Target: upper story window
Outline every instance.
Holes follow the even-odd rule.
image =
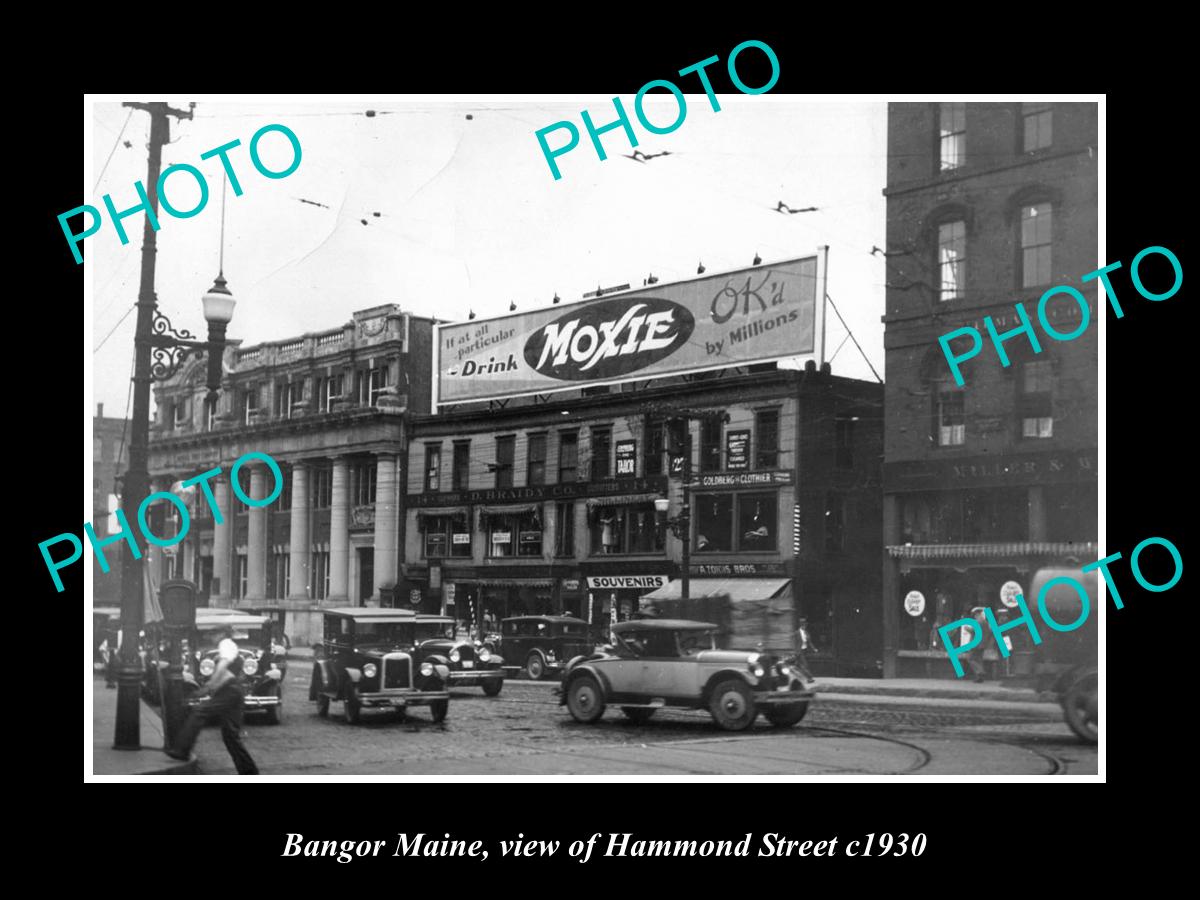
[[[1022,104],[1023,149],[1026,153],[1045,148],[1050,147],[1052,143],[1052,104],[1046,103],[1033,102]]]
[[[527,468],[527,485],[545,485],[546,451],[546,433],[528,435],[527,439],[528,445]]]
[[[184,429],[190,422],[190,403],[187,397],[176,401],[171,405],[172,416],[171,427],[176,430]]]
[[[230,486],[230,496],[235,514],[245,514],[249,512],[250,506],[242,500],[240,496],[252,497],[251,488],[251,473],[248,466],[243,466],[238,472],[238,483],[242,493],[241,495]]]
[[[254,415],[257,411],[259,407],[259,387],[256,385],[247,385],[243,391],[241,397],[241,418],[244,424],[249,425],[253,423]]]
[[[281,380],[276,386],[274,401],[274,417],[288,419],[292,417],[294,404],[303,400],[303,381],[286,382]]]
[[[317,394],[317,412],[326,413],[333,411],[333,400],[340,397],[342,390],[343,376],[339,374],[318,377],[316,386]]]
[[[662,475],[665,470],[664,462],[665,444],[665,423],[660,419],[647,417],[645,431],[643,473],[647,476]]]
[[[1023,206],[1021,210],[1020,231],[1022,287],[1032,287],[1050,284],[1052,260],[1051,248],[1052,236],[1052,206],[1048,202]]]
[[[966,261],[966,226],[964,221],[959,220],[943,223],[938,227],[937,262],[940,283],[938,297],[939,301],[946,301],[962,298],[965,289]]]
[[[722,422],[716,418],[706,418],[701,420],[700,441],[700,472],[706,472],[719,471],[721,467],[721,450]]]
[[[1031,360],[1021,364],[1019,385],[1018,410],[1021,421],[1021,436],[1025,439],[1051,438],[1053,433],[1052,397],[1053,385],[1053,375],[1052,364],[1049,360]]]
[[[496,449],[495,472],[496,477],[495,488],[508,488],[513,486],[513,469],[515,445],[515,436],[496,437],[495,451]]]
[[[487,520],[487,531],[489,536],[488,557],[531,556],[541,556],[543,535],[540,515],[536,512],[518,514],[489,516]]]
[[[427,444],[425,448],[425,491],[438,491],[440,486],[440,468],[441,444]]]
[[[273,512],[287,511],[291,509],[292,501],[293,469],[287,465],[282,465],[281,470],[283,477],[283,482],[280,495],[277,499],[268,509]],[[268,480],[268,485],[272,485],[274,481]],[[268,490],[274,489],[269,486]]]
[[[853,464],[853,456],[852,451],[854,435],[854,424],[857,417],[838,416],[835,420],[835,465],[840,468],[850,468]]]
[[[217,426],[218,402],[216,399],[210,399],[206,398],[204,401],[203,411],[204,419],[204,427],[206,431],[211,431],[215,430]]]
[[[965,103],[940,103],[939,108],[939,171],[943,172],[955,170],[965,164]]]
[[[311,470],[311,500],[313,509],[325,509],[331,507],[332,485],[332,470],[328,467],[318,467]]]
[[[663,535],[658,527],[653,502],[617,506],[599,507],[589,511],[590,525],[590,553],[595,554],[657,553],[663,549]]]
[[[424,533],[424,554],[426,558],[455,557],[470,557],[472,553],[471,531],[468,518],[463,515],[451,515],[447,516],[421,516],[421,523]]]
[[[953,379],[947,378],[933,382],[933,437],[937,446],[942,447],[963,445],[965,441],[965,392],[954,384]]]
[[[376,479],[377,467],[373,461],[356,464],[352,469],[353,485],[353,502],[355,506],[367,506],[375,503],[376,493]]]
[[[610,477],[611,472],[611,457],[612,431],[610,426],[592,426],[591,431],[591,480],[599,480]]]
[[[455,441],[453,447],[452,478],[452,490],[458,491],[468,489],[469,482],[470,441]]]
[[[559,432],[559,483],[575,482],[578,477],[578,431]]]
[[[776,468],[779,464],[779,409],[764,409],[755,412],[756,434],[755,464],[757,468]]]
[[[379,398],[383,390],[389,386],[389,368],[384,365],[370,370],[359,370],[355,375],[355,393],[358,406],[377,406]]]

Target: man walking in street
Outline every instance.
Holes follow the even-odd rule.
[[[255,775],[260,773],[242,741],[245,690],[242,681],[243,660],[231,637],[226,637],[219,646],[220,659],[212,676],[202,691],[211,694],[211,700],[195,707],[181,729],[176,746],[166,751],[168,756],[182,760],[188,760],[201,728],[207,723],[214,720],[220,723],[223,741],[239,775]]]
[[[807,630],[807,617],[799,617],[798,627],[795,633],[795,666],[805,677],[809,683],[814,683],[815,679],[808,666],[804,651],[808,649],[817,649],[813,646]]]

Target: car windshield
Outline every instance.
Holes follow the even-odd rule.
[[[716,631],[708,630],[706,631],[683,631],[678,633],[679,644],[682,654],[686,656],[692,656],[704,650],[716,649]]]
[[[355,640],[357,644],[385,644],[399,646],[407,646],[413,644],[413,623],[407,622],[371,622],[357,621],[355,625]]]
[[[445,638],[454,639],[455,625],[452,623],[426,622],[416,624],[416,637],[418,641],[422,641]]]

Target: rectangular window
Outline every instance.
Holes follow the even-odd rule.
[[[440,444],[427,444],[425,448],[425,490],[433,492],[438,491],[440,486],[440,462],[441,448]]]
[[[333,411],[333,401],[341,396],[342,384],[342,374],[336,374],[319,378],[317,382],[317,412],[326,413]]]
[[[272,554],[273,593],[272,599],[284,599],[288,596],[290,589],[290,554],[285,551],[277,551]]]
[[[240,599],[246,596],[248,589],[248,565],[247,554],[238,552],[235,556],[234,565],[234,576],[233,581],[234,599]]]
[[[532,434],[528,436],[527,485],[545,485],[546,451],[546,434]]]
[[[835,418],[835,465],[840,468],[851,468],[853,464],[852,450],[854,435],[854,417],[840,417]]]
[[[590,477],[593,481],[608,478],[611,473],[611,448],[612,438],[611,427],[593,426],[591,430],[591,472]]]
[[[1032,102],[1022,104],[1023,136],[1023,149],[1026,153],[1045,148],[1050,147],[1052,142],[1052,104]]]
[[[470,441],[456,441],[453,446],[452,490],[458,491],[469,489]]]
[[[965,164],[965,103],[940,103],[939,111],[940,171],[944,172],[954,170]]]
[[[937,446],[958,446],[965,444],[965,414],[964,393],[947,380],[934,384],[935,396],[934,428]]]
[[[962,298],[965,290],[966,241],[965,234],[965,221],[953,221],[939,225],[938,238],[937,261],[940,279],[939,300],[943,302]]]
[[[1022,287],[1030,287],[1048,285],[1051,281],[1051,267],[1052,209],[1048,202],[1021,207],[1021,245]]]
[[[291,509],[292,491],[293,473],[290,466],[281,466],[281,470],[283,477],[283,482],[279,497],[267,508],[275,512],[287,511]],[[273,479],[269,482],[268,490],[273,490]]]
[[[317,467],[312,469],[311,476],[311,501],[313,509],[325,509],[331,507],[332,470],[327,467]]]
[[[559,439],[559,483],[576,482],[578,475],[578,431],[560,432]]]
[[[255,385],[251,385],[246,387],[242,395],[242,417],[244,424],[248,425],[253,424],[253,418],[258,409],[259,403],[259,388]]]
[[[421,526],[424,531],[424,554],[426,558],[459,557],[468,557],[472,556],[471,541],[471,531],[468,518],[463,514],[453,516],[421,516]]]
[[[557,503],[556,508],[556,520],[557,524],[555,550],[555,557],[573,557],[575,553],[575,540],[574,536],[575,522],[575,503]]]
[[[250,490],[251,482],[251,475],[248,467],[244,466],[238,471],[238,484],[244,496],[248,497],[252,497]],[[235,515],[246,514],[250,509],[249,505],[242,500],[231,484],[230,489],[230,494]]]
[[[190,423],[190,402],[186,399],[182,399],[173,404],[173,421],[172,425],[175,430],[181,430],[187,427]]]
[[[206,398],[204,402],[204,427],[206,431],[211,431],[215,430],[217,426],[216,419],[217,417],[218,403],[215,399],[211,400]]]
[[[757,494],[737,494],[738,524],[738,552],[756,552],[775,551],[778,546],[778,495],[773,492]]]
[[[487,517],[488,549],[488,557],[535,556],[542,556],[542,526],[538,512],[517,515],[492,515]]]
[[[1051,438],[1053,433],[1052,397],[1053,383],[1053,373],[1051,361],[1045,360],[1034,360],[1022,364],[1020,375],[1021,394],[1018,399],[1022,438],[1033,439]]]
[[[353,493],[353,505],[358,506],[368,506],[375,503],[376,493],[376,478],[377,468],[374,461],[355,465],[352,469]]]
[[[278,418],[289,419],[293,416],[293,405],[303,400],[303,381],[297,381],[293,382],[281,381],[276,384],[274,403],[275,401],[274,416]]]
[[[660,552],[663,548],[663,541],[657,524],[654,505],[650,503],[595,507],[589,511],[590,541],[590,553],[595,554],[623,554]]]
[[[312,580],[312,593],[313,599],[320,600],[328,597],[330,588],[329,550],[313,550],[311,554],[311,563],[310,568]]]
[[[722,424],[720,420],[715,418],[706,418],[701,420],[700,441],[700,472],[706,472],[719,471],[721,467],[721,452]]]
[[[358,406],[377,406],[381,392],[389,386],[389,368],[385,365],[376,368],[359,370],[355,375],[355,393]]]
[[[647,417],[645,428],[644,455],[643,470],[646,476],[664,475],[665,431],[665,423],[660,419]]]
[[[496,489],[513,487],[513,470],[515,446],[515,436],[496,437],[495,446],[496,459],[494,465]]]
[[[779,410],[775,409],[757,410],[755,414],[756,448],[755,464],[757,468],[776,468],[779,463]]]
[[[712,552],[730,552],[734,551],[733,518],[733,494],[702,494],[696,496],[694,504],[694,515],[697,521],[695,550],[699,553]]]

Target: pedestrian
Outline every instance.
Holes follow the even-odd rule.
[[[980,642],[961,657],[966,660],[976,683],[982,683],[985,679],[985,668],[982,661],[985,652],[983,636],[987,634],[986,627],[987,622],[984,607],[976,607],[971,611],[972,625],[964,625],[960,630],[960,646],[970,641],[976,628],[981,636]]]
[[[809,683],[814,683],[815,679],[808,666],[804,651],[810,649],[816,652],[816,648],[813,644],[807,630],[807,617],[799,617],[798,627],[795,633],[795,654],[794,659],[796,667],[806,678]]]
[[[222,655],[212,676],[201,692],[211,694],[210,700],[193,708],[178,737],[175,747],[167,750],[167,755],[175,759],[188,760],[202,726],[213,721],[220,723],[222,738],[238,773],[242,775],[257,775],[259,771],[242,740],[245,689],[242,680],[243,660],[231,637],[226,637],[219,646],[219,654],[228,652],[229,645],[233,646],[233,657],[229,660]]]

